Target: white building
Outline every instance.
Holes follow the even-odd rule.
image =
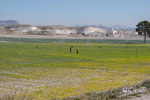
[[[106,31],[108,35],[109,34],[113,35],[118,32],[112,28]]]

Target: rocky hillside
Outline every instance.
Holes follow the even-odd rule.
[[[91,27],[70,27],[62,26],[58,25],[60,26],[49,26],[39,27],[42,31],[43,29],[43,33],[58,34],[68,34],[66,35],[73,34],[81,34],[86,35],[92,33],[96,33],[96,32],[100,33],[104,33],[105,35],[106,31],[103,29]]]
[[[136,29],[132,27],[128,27],[120,25],[107,26],[99,24],[100,25],[75,25],[75,27],[94,27],[104,29],[111,29],[112,28],[118,30],[122,30],[120,29],[127,30],[134,30]]]
[[[79,35],[95,37],[108,37],[125,38],[131,38],[138,37],[137,33],[134,31],[117,30],[111,29],[104,29],[93,27],[68,27],[60,25],[50,26],[42,26],[38,27],[31,25],[23,25],[17,24],[19,25],[14,25],[7,27],[0,27],[0,34],[27,34],[44,35],[63,35],[61,34],[66,35]]]
[[[10,31],[15,34],[15,33],[20,34],[30,34],[35,33],[35,34],[39,32],[39,33],[43,30],[40,30],[40,28],[30,25],[13,25],[11,26],[5,28],[5,29],[10,32]]]
[[[0,26],[3,27],[7,27],[13,25],[18,25],[19,24],[18,21],[14,20],[0,20]]]

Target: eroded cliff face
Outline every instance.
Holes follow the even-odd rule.
[[[32,34],[49,35],[64,34],[66,35],[79,34],[87,36],[98,37],[114,37],[121,38],[136,37],[138,36],[136,32],[134,31],[129,31],[115,30],[111,29],[107,30],[93,27],[68,27],[60,25],[52,26],[42,26],[38,27],[30,25],[12,25],[14,26],[4,27],[0,27],[0,34]]]
[[[41,32],[43,30],[40,30],[40,28],[30,25],[12,25],[14,26],[6,27],[7,30],[11,31],[13,31],[11,32],[15,34],[16,33],[20,34],[18,33],[23,34],[21,33],[26,34],[38,32]]]
[[[58,26],[44,26],[46,27],[41,27],[39,28],[45,32],[48,32],[52,34],[82,34],[86,35],[90,33],[96,33],[97,32],[102,33],[106,33],[106,31],[102,29],[98,28],[88,27],[72,27]]]

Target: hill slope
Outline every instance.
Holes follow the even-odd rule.
[[[13,25],[18,25],[19,24],[18,21],[14,20],[0,20],[0,26],[5,27],[6,27]]]

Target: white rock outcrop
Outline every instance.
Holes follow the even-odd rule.
[[[106,30],[98,28],[90,27],[72,27],[58,26],[47,26],[45,27],[40,27],[44,32],[48,32],[52,34],[82,34],[86,35],[90,34],[94,33],[92,34],[97,33],[106,33]]]
[[[60,25],[50,26],[42,26],[38,27],[30,25],[12,25],[14,26],[6,27],[0,27],[0,34],[8,34],[6,33],[11,34],[35,34],[48,35],[63,34],[68,35],[75,34],[79,34],[87,36],[96,37],[110,37],[123,38],[138,37],[138,35],[136,31],[128,31],[122,30],[106,29],[108,30],[94,27],[68,27]]]
[[[24,33],[33,32],[42,31],[40,29],[34,26],[30,25],[15,25],[13,26],[7,27],[9,30],[14,31],[18,33]]]

